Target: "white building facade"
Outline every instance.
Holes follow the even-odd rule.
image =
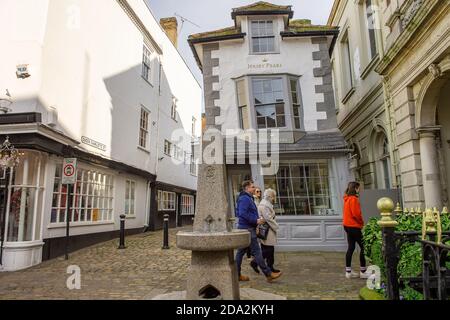
[[[23,269],[64,253],[65,230],[68,199],[72,199],[69,215],[71,237],[69,247],[71,251],[96,242],[114,238],[118,235],[120,214],[126,214],[126,233],[134,233],[161,228],[163,213],[169,213],[172,226],[192,221],[197,179],[191,161],[191,145],[195,136],[200,134],[201,100],[201,88],[177,51],[143,0],[92,1],[82,0],[64,0],[14,1],[6,0],[0,4],[0,28],[8,31],[0,61],[0,90],[10,95],[2,97],[12,102],[7,113],[0,116],[0,138],[2,142],[9,136],[9,141],[24,154],[15,170],[4,170],[1,181],[2,271]],[[68,194],[67,186],[61,183],[63,158],[78,158],[77,179],[73,194]],[[165,149],[166,140],[172,144],[170,150]]]
[[[337,28],[311,25],[310,20],[292,20],[293,12],[290,6],[277,6],[262,1],[251,5],[233,9],[234,27],[193,35],[188,39],[203,75],[206,113],[206,128],[220,128],[224,136],[229,139],[234,129],[246,132],[279,129],[278,173],[264,176],[260,159],[255,163],[250,161],[248,152],[244,162],[237,161],[239,151],[226,147],[226,159],[235,158],[233,165],[227,160],[228,195],[231,203],[235,203],[242,181],[251,178],[263,189],[272,188],[277,191],[276,211],[280,225],[278,248],[282,250],[344,250],[346,243],[342,223],[342,197],[349,179],[346,156],[349,150],[343,137],[337,128],[330,62],[330,50],[334,44],[338,32]]]

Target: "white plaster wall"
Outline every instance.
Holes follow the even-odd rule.
[[[190,174],[190,166],[182,161],[175,160],[164,155],[164,139],[174,142],[190,155],[191,151],[191,135],[192,117],[196,117],[196,136],[200,136],[201,132],[201,119],[202,91],[200,85],[196,80],[177,50],[168,38],[148,8],[143,0],[130,0],[129,2],[136,11],[143,12],[143,21],[152,35],[158,42],[163,50],[162,63],[163,73],[161,79],[161,87],[159,116],[152,117],[158,122],[159,128],[159,144],[157,152],[157,158],[165,157],[156,164],[156,168],[157,180],[163,182],[191,189],[196,190],[197,186],[197,178]],[[177,123],[172,119],[171,114],[172,97],[177,98]]]
[[[376,86],[381,84],[381,78],[374,70],[367,69],[371,62],[369,55],[369,48],[366,36],[367,32],[367,28],[363,9],[363,5],[359,5],[353,1],[345,1],[340,4],[341,8],[332,23],[332,25],[340,27],[340,34],[336,42],[332,56],[334,75],[335,92],[338,92],[337,100],[339,113],[337,115],[338,124],[341,124],[355,109],[355,108]],[[348,31],[348,37],[350,45],[350,51],[353,79],[353,85],[355,91],[345,104],[342,101],[348,93],[345,89],[344,80],[344,76],[348,71],[343,60],[342,46],[341,42],[346,30]],[[377,39],[378,51],[381,58],[383,54],[381,34]],[[364,78],[363,73],[368,73]],[[381,11],[378,12],[381,16]]]
[[[172,133],[178,129],[186,133],[182,149],[190,151],[191,122],[193,115],[197,120],[196,134],[200,135],[201,119],[201,88],[177,51],[165,34],[143,0],[129,0],[130,4],[163,51],[163,57],[154,52],[152,59],[151,85],[141,77],[142,54],[144,41],[141,33],[116,1],[106,0],[89,1],[85,0],[5,0],[0,3],[0,29],[6,31],[4,41],[6,50],[2,52],[0,62],[0,90],[9,89],[14,101],[13,112],[43,112],[43,123],[48,123],[51,108],[56,109],[58,122],[56,129],[80,142],[83,135],[107,146],[105,152],[84,144],[79,146],[87,151],[134,166],[158,175],[158,180],[196,190],[196,177],[189,175],[189,167],[168,161],[159,164],[157,160],[163,152],[165,138],[171,138]],[[139,149],[139,125],[141,105],[150,111],[149,134],[147,151]],[[15,78],[16,64],[28,63],[31,77],[23,80]],[[175,122],[169,117],[172,95],[178,99],[179,122]],[[160,74],[160,61],[162,61],[161,88],[159,82]]]
[[[41,81],[42,70],[41,66],[42,50],[45,35],[47,14],[49,0],[38,0],[34,1],[20,0],[5,0],[0,2],[0,30],[3,30],[2,35],[2,48],[0,52],[0,95],[3,96],[8,88],[15,102],[11,107],[14,112],[33,111],[38,111],[37,102],[37,97]],[[33,76],[25,80],[16,78],[16,67],[21,64],[29,64],[29,72]]]
[[[305,119],[305,126],[307,131],[317,131],[317,120],[326,118],[326,112],[317,112],[316,103],[324,101],[323,93],[315,94],[315,85],[322,85],[322,78],[315,78],[313,74],[313,69],[321,66],[319,61],[313,61],[313,52],[319,51],[319,45],[311,43],[311,38],[286,39],[282,41],[279,33],[284,30],[282,18],[277,19],[277,24],[278,30],[274,33],[278,35],[280,54],[266,54],[250,55],[250,45],[249,32],[247,29],[247,18],[242,18],[242,32],[247,34],[244,41],[224,41],[220,42],[220,49],[212,53],[212,58],[219,58],[220,62],[220,66],[216,70],[219,79],[220,98],[215,105],[221,108],[221,116],[216,117],[216,123],[221,124],[223,130],[238,128],[238,117],[236,91],[234,78],[252,74],[259,74],[264,75],[288,73],[297,75],[301,75],[300,82]],[[267,63],[274,65],[281,64],[281,67],[269,68],[249,68],[249,65],[262,64],[264,59],[267,59]],[[285,106],[290,107],[287,101]]]

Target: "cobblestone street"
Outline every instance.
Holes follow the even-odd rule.
[[[175,235],[180,229],[170,231],[170,250],[161,250],[162,232],[153,232],[126,238],[127,250],[117,250],[118,240],[108,241],[71,254],[68,262],[61,258],[44,262],[40,265],[26,270],[12,273],[0,273],[0,299],[126,299],[146,300],[163,293],[185,290],[185,282],[186,272],[190,262],[190,252],[177,249],[175,245]],[[343,269],[344,253],[299,252],[295,253],[276,253],[276,266],[284,272],[283,276],[274,283],[268,284],[262,275],[257,275],[249,268],[249,259],[243,262],[243,273],[250,276],[251,282],[241,283],[241,287],[248,287],[284,296],[290,299],[338,300],[347,299],[359,299],[358,292],[365,284],[364,280],[356,279],[349,280],[344,277]],[[66,273],[68,265],[78,265],[81,269],[81,290],[68,290],[65,284],[70,275]]]

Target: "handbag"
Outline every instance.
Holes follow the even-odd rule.
[[[267,240],[268,235],[270,227],[268,223],[266,222],[263,224],[259,224],[256,229],[256,233],[258,238],[262,240]]]

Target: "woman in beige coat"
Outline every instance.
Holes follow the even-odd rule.
[[[264,260],[265,259],[268,266],[273,272],[281,272],[274,268],[274,249],[277,242],[277,233],[279,226],[276,221],[275,212],[273,206],[276,200],[276,192],[272,189],[267,189],[264,193],[264,197],[261,201],[258,207],[259,214],[270,226],[267,239],[265,240],[261,240],[261,247]]]

